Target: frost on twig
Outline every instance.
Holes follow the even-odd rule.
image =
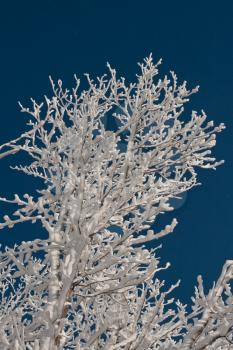
[[[21,106],[22,111],[30,115],[29,130],[15,139],[0,146],[0,159],[23,150],[33,159],[29,166],[15,166],[16,170],[42,179],[44,184],[35,198],[26,193],[21,199],[16,193],[13,199],[0,198],[1,201],[19,205],[12,218],[5,214],[0,225],[2,229],[27,221],[40,222],[48,234],[48,239],[22,243],[1,253],[0,266],[1,279],[0,340],[1,349],[51,350],[66,349],[111,350],[200,349],[231,342],[232,318],[232,297],[229,282],[232,277],[231,263],[226,266],[216,285],[205,297],[200,279],[194,300],[193,311],[188,315],[185,305],[169,296],[179,283],[166,287],[165,282],[158,279],[157,272],[170,266],[160,267],[155,248],[148,248],[147,242],[155,241],[173,232],[177,222],[175,218],[159,232],[156,228],[157,218],[160,214],[173,210],[169,200],[198,185],[196,168],[215,168],[224,161],[217,162],[210,152],[216,142],[216,134],[225,128],[223,124],[214,127],[213,122],[207,122],[205,113],[192,112],[191,118],[183,118],[183,106],[198,89],[188,90],[186,82],[180,85],[173,71],[170,78],[157,79],[159,62],[154,64],[151,55],[140,65],[140,71],[135,82],[126,86],[124,78],[117,79],[115,70],[108,64],[109,74],[93,80],[86,74],[89,88],[79,93],[80,80],[75,77],[76,85],[71,91],[64,89],[60,80],[57,85],[51,80],[53,94],[51,98],[45,96],[45,103],[38,104],[32,99],[32,109]],[[106,130],[104,117],[117,119],[119,128],[115,131]],[[126,146],[124,150],[119,146],[123,141]],[[226,301],[222,296],[224,292],[229,296]]]

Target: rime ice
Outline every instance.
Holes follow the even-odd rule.
[[[89,86],[87,90],[79,92],[80,81],[75,77],[76,83],[71,91],[64,89],[59,79],[57,87],[51,79],[53,96],[38,104],[32,99],[32,109],[21,106],[21,110],[29,115],[28,130],[16,139],[0,146],[0,158],[19,152],[25,152],[33,159],[29,166],[18,165],[15,169],[42,179],[44,183],[36,199],[26,193],[21,199],[16,193],[13,199],[0,198],[1,200],[19,205],[12,218],[5,214],[0,228],[9,227],[27,221],[40,223],[48,233],[48,239],[22,243],[1,253],[0,264],[0,290],[1,296],[0,319],[0,348],[4,350],[40,350],[79,349],[91,350],[220,349],[229,349],[232,343],[233,309],[230,282],[233,271],[233,261],[227,261],[217,282],[206,297],[200,275],[193,300],[193,312],[188,314],[184,305],[170,298],[169,294],[178,284],[170,286],[157,278],[158,270],[169,268],[169,263],[164,267],[160,267],[156,248],[147,248],[144,244],[152,240],[155,247],[158,239],[173,232],[177,222],[175,218],[160,231],[156,231],[156,218],[162,213],[173,210],[168,200],[198,185],[196,168],[216,168],[220,163],[210,153],[216,142],[216,134],[224,128],[224,124],[214,127],[213,122],[207,122],[205,113],[192,112],[190,119],[183,115],[184,105],[198,89],[188,90],[186,82],[179,85],[175,73],[171,72],[170,77],[157,79],[159,63],[154,64],[150,55],[140,66],[140,71],[135,82],[126,86],[124,78],[117,79],[116,71],[108,64],[109,74],[93,80],[86,74]],[[119,128],[115,131],[106,130],[102,117],[110,115],[117,120]],[[125,150],[120,149],[119,144],[125,138]],[[43,253],[44,258],[35,257],[37,252]],[[112,112],[116,106],[118,113]]]

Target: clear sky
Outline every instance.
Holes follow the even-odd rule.
[[[67,87],[72,87],[74,72],[80,77],[87,72],[94,76],[104,74],[107,60],[116,68],[120,75],[125,75],[128,81],[134,79],[137,72],[137,63],[152,52],[155,61],[163,57],[162,75],[174,69],[181,82],[186,79],[190,88],[200,84],[200,92],[193,96],[186,110],[187,115],[193,109],[199,111],[203,108],[210,120],[214,120],[216,124],[224,122],[228,128],[218,138],[215,154],[218,160],[225,159],[226,163],[215,171],[199,171],[199,179],[203,185],[195,188],[187,194],[179,208],[161,218],[160,223],[166,224],[175,215],[180,223],[174,233],[162,240],[163,247],[160,251],[161,262],[171,261],[172,267],[162,276],[174,283],[180,277],[182,282],[177,294],[181,300],[188,302],[193,290],[197,275],[202,274],[208,288],[217,277],[226,258],[233,259],[232,201],[233,197],[233,68],[233,2],[229,0],[207,0],[175,1],[171,0],[125,1],[120,0],[96,1],[61,1],[57,0],[23,1],[13,1],[3,2],[0,7],[0,79],[0,117],[1,123],[0,144],[18,136],[24,129],[27,117],[19,112],[18,99],[27,106],[30,96],[41,102],[44,94],[51,94],[48,75],[52,76],[54,80],[61,78]],[[35,179],[10,169],[8,165],[17,165],[26,159],[22,156],[4,158],[0,163],[1,176],[0,189],[0,196],[12,197],[14,193],[34,193],[37,183]],[[3,245],[44,236],[39,225],[24,224],[9,230],[0,230],[0,241]],[[0,217],[12,211],[11,207],[0,203]]]

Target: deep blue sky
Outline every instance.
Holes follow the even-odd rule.
[[[74,72],[79,76],[88,71],[92,76],[101,75],[105,72],[107,60],[118,70],[119,75],[125,75],[128,81],[134,78],[137,71],[137,63],[152,52],[155,61],[162,57],[164,62],[160,72],[164,74],[172,70],[176,72],[181,82],[187,80],[191,88],[200,84],[200,92],[191,99],[187,111],[204,109],[210,119],[214,120],[216,124],[225,121],[227,129],[219,136],[215,153],[217,159],[225,159],[226,163],[215,171],[200,171],[200,181],[204,184],[189,192],[182,206],[170,214],[165,214],[161,221],[166,223],[175,215],[180,223],[173,234],[162,240],[163,247],[160,251],[162,262],[171,261],[172,267],[164,274],[172,283],[181,277],[182,283],[177,294],[186,303],[192,294],[197,275],[202,273],[207,287],[217,278],[225,259],[233,259],[233,245],[232,212],[233,188],[232,184],[233,172],[233,68],[233,4],[232,0],[180,1],[151,0],[147,1],[61,1],[57,0],[37,1],[14,1],[0,5],[0,79],[0,117],[1,123],[0,144],[16,137],[23,131],[27,117],[19,113],[18,100],[27,105],[31,96],[40,102],[44,94],[50,95],[49,74],[55,79],[61,78],[68,87],[72,86]],[[23,157],[17,156],[2,160],[0,164],[1,173],[0,196],[12,197],[14,193],[32,193],[36,187],[35,179],[9,169],[9,165],[19,164]],[[19,225],[13,229],[0,231],[0,240],[3,245],[41,236],[40,225]],[[0,217],[12,211],[7,206],[0,203]]]

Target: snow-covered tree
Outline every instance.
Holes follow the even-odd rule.
[[[79,93],[80,80],[75,77],[76,83],[72,90],[64,89],[60,80],[56,86],[51,79],[53,94],[51,98],[45,97],[45,103],[38,104],[32,99],[32,109],[21,106],[21,111],[30,114],[29,129],[16,139],[0,146],[0,158],[23,151],[32,157],[30,165],[13,167],[18,170],[41,179],[43,184],[36,197],[26,194],[21,198],[15,193],[13,199],[1,198],[1,200],[18,206],[13,214],[16,218],[4,215],[0,228],[10,228],[19,223],[39,221],[48,233],[47,239],[38,239],[3,249],[0,256],[0,350],[37,350],[82,349],[88,350],[223,349],[233,349],[233,296],[229,285],[233,275],[233,261],[226,261],[220,277],[206,296],[199,275],[191,312],[186,311],[186,306],[169,295],[179,283],[172,285],[158,279],[158,271],[170,267],[159,265],[157,240],[173,231],[177,223],[175,218],[158,233],[156,227],[158,215],[173,210],[170,201],[198,184],[196,167],[215,169],[220,164],[211,155],[211,150],[215,145],[215,135],[225,127],[221,124],[215,128],[212,121],[207,122],[205,113],[192,112],[190,119],[183,116],[183,106],[198,89],[188,90],[185,82],[179,86],[175,73],[171,71],[171,78],[157,79],[158,67],[149,55],[140,65],[140,72],[135,83],[126,85],[124,78],[117,79],[115,70],[108,65],[109,73],[94,81],[87,75],[88,88]],[[108,130],[102,118],[116,118],[119,128],[114,131]]]

